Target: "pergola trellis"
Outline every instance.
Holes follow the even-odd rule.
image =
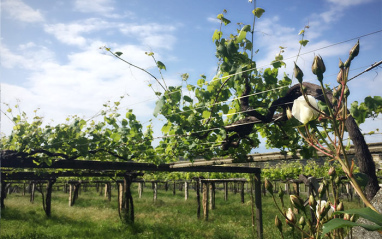
[[[56,161],[49,165],[42,163],[38,164],[33,163],[35,159],[31,157],[22,158],[2,155],[0,162],[2,169],[6,168],[11,169],[21,168],[38,169],[75,169],[80,170],[113,171],[126,172],[121,175],[124,179],[122,190],[124,199],[121,208],[121,216],[126,222],[134,222],[134,214],[133,201],[130,189],[131,184],[137,176],[142,175],[140,172],[145,172],[150,171],[155,172],[159,171],[164,172],[211,172],[234,173],[247,173],[254,176],[254,204],[255,218],[254,222],[256,225],[258,238],[263,238],[262,208],[261,203],[261,187],[260,168],[248,167],[214,166],[200,166],[174,167],[174,164],[163,164],[157,165],[149,163],[125,162],[95,161],[71,160],[62,160]],[[41,177],[47,181],[47,193],[45,203],[50,208],[50,200],[52,191],[52,187],[56,180],[60,175],[64,176],[65,172],[60,173],[42,174]],[[15,173],[4,171],[1,175],[1,182],[4,187],[7,180],[23,180],[33,178],[30,174]],[[111,174],[93,173],[89,173],[89,175],[109,176]],[[2,188],[1,201],[4,206],[5,191],[3,195],[3,186]],[[81,174],[77,174],[78,177],[84,176]],[[75,176],[68,172],[66,174]]]

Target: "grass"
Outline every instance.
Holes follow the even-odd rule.
[[[54,191],[52,195],[52,216],[47,219],[42,208],[41,195],[37,193],[33,204],[29,202],[29,195],[14,194],[8,195],[5,201],[6,208],[1,211],[1,224],[0,237],[4,239],[35,238],[49,239],[70,238],[108,238],[112,239],[123,238],[230,238],[257,238],[253,233],[251,225],[250,198],[246,193],[246,201],[243,205],[240,201],[240,194],[229,193],[228,201],[224,201],[222,192],[217,191],[216,198],[216,210],[209,210],[209,221],[196,218],[196,207],[195,192],[190,190],[189,199],[185,202],[183,192],[178,192],[173,196],[172,191],[158,190],[158,202],[153,203],[152,192],[151,188],[145,188],[142,198],[138,198],[137,191],[134,186],[133,192],[135,215],[135,223],[131,225],[123,225],[118,217],[116,190],[113,190],[111,202],[96,192],[94,188],[80,194],[74,206],[68,207],[68,195],[60,191]],[[282,238],[274,225],[274,218],[277,212],[270,195],[262,198],[263,204],[264,238]],[[286,238],[294,238],[289,231]],[[353,202],[351,207],[358,206]]]

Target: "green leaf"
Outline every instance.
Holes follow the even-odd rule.
[[[223,105],[222,108],[223,113],[226,114],[229,112],[229,106],[227,105]]]
[[[185,101],[189,102],[193,102],[193,101],[190,97],[185,95],[183,98]]]
[[[120,56],[124,53],[121,52],[115,52],[115,55]]]
[[[265,10],[261,8],[257,8],[253,10],[252,13],[258,18],[260,18],[265,11]]]
[[[345,220],[344,219],[334,218],[324,224],[323,229],[322,235],[324,235],[332,231],[333,230],[346,227],[352,227],[359,226],[369,231],[373,231],[382,230],[382,226],[377,225],[373,225],[363,224],[358,223]]]
[[[300,40],[299,42],[303,47],[304,45],[304,47],[308,44],[309,40]]]
[[[156,102],[156,107],[155,107],[153,115],[156,117],[157,117],[163,106],[165,102],[165,98],[164,97],[160,97],[162,98]]]
[[[333,213],[336,215],[339,214],[343,214],[343,213],[359,215],[361,217],[377,224],[380,226],[382,226],[382,214],[376,212],[368,207],[364,207],[366,208],[351,209],[343,211],[338,211]]]
[[[320,109],[326,113],[329,114],[329,109],[327,105],[325,105],[327,104],[321,101],[318,101],[318,103],[319,109]]]
[[[369,96],[365,98],[365,104],[366,106],[369,110],[369,114],[372,114],[370,113],[375,112],[377,114],[382,113],[382,97],[380,96],[375,96],[373,97]]]
[[[217,30],[216,29],[212,37],[213,42],[217,41],[215,40],[220,40],[221,36],[222,36],[222,32]]]
[[[200,87],[202,87],[205,82],[205,80],[204,79],[200,79],[197,81],[197,85]]]
[[[163,69],[166,70],[166,68],[164,64],[160,61],[157,61],[157,66],[159,69]]]
[[[162,132],[166,134],[170,131],[171,127],[171,124],[169,123],[167,124],[165,124],[162,128]]]
[[[231,21],[225,18],[223,14],[219,14],[217,17],[217,19],[221,20],[225,25],[228,25]]]
[[[247,32],[251,30],[251,29],[250,25],[247,25],[243,27],[239,33],[238,37],[236,39],[235,43],[241,43],[246,36]]]
[[[304,28],[303,30],[302,30],[297,34],[300,35],[305,33],[305,32]]]
[[[236,109],[235,108],[231,108],[228,112],[227,114],[227,118],[232,118],[234,113],[236,113]]]
[[[247,31],[245,32],[251,31],[251,26],[249,25],[245,25],[242,29],[241,31]]]
[[[111,138],[114,142],[118,142],[120,140],[121,136],[117,133],[114,133],[110,136]]]
[[[208,119],[211,115],[211,111],[206,111],[208,110],[204,111],[203,110],[203,115],[201,116],[205,119]]]

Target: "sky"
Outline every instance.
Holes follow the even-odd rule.
[[[299,31],[308,26],[304,38],[310,41],[307,46],[302,48],[297,63],[304,73],[305,81],[316,82],[310,70],[314,54],[321,54],[326,66],[325,83],[336,87],[336,76],[338,72],[338,59],[347,60],[349,50],[359,39],[361,47],[360,54],[353,62],[350,76],[354,76],[382,58],[382,2],[378,0],[327,0],[317,1],[295,0],[288,1],[258,0],[251,3],[246,0],[145,1],[133,0],[126,1],[108,0],[1,0],[0,76],[1,82],[1,111],[7,111],[4,104],[17,105],[31,117],[36,109],[45,122],[55,125],[64,122],[69,115],[76,115],[88,119],[97,114],[105,103],[119,101],[122,95],[121,110],[131,109],[145,126],[151,118],[157,136],[163,122],[153,116],[156,98],[148,84],[153,84],[155,91],[160,89],[149,75],[126,64],[107,53],[103,47],[109,47],[113,51],[123,52],[122,58],[160,78],[154,62],[145,52],[154,52],[156,59],[163,62],[168,70],[162,72],[167,85],[182,85],[181,74],[189,73],[189,83],[196,83],[202,73],[210,80],[215,76],[217,66],[216,51],[212,38],[213,32],[221,25],[215,17],[226,9],[226,16],[232,23],[222,29],[225,37],[236,31],[237,23],[252,24],[254,3],[266,12],[255,22],[254,47],[259,52],[254,56],[258,68],[267,68],[282,46],[285,50],[284,55],[286,66],[282,71],[292,76],[293,64],[299,51]],[[367,96],[381,96],[382,82],[381,68],[377,68],[349,82],[350,102],[361,101]],[[361,129],[365,133],[382,127],[382,117],[361,124]],[[13,125],[2,113],[1,120],[1,135],[9,135]],[[381,134],[366,137],[366,142],[382,142]],[[259,152],[267,151],[260,145]]]

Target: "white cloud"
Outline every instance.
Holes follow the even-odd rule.
[[[28,23],[37,22],[42,22],[44,21],[44,17],[42,15],[39,10],[35,10],[31,7],[20,0],[3,0],[1,4],[2,10],[4,10],[8,15],[14,19],[24,22],[30,22]]]
[[[339,20],[345,15],[345,11],[346,11],[348,7],[350,7],[367,3],[374,1],[375,0],[327,0],[327,1],[332,4],[329,5],[329,9],[321,13],[316,13],[312,15],[309,19],[312,20],[310,25],[313,26],[319,26],[319,28],[321,32],[329,27],[328,24]],[[327,24],[322,24],[324,22]]]
[[[176,40],[173,34],[177,27],[170,25],[163,25],[155,23],[139,24],[129,24],[118,22],[114,22],[106,21],[94,18],[84,20],[70,23],[45,24],[44,29],[47,33],[51,34],[57,38],[61,42],[69,45],[73,45],[81,47],[88,45],[96,40],[86,37],[86,34],[94,33],[102,31],[118,31],[124,35],[139,42],[144,46],[148,46],[155,49],[171,49]],[[100,36],[109,34],[102,33]]]
[[[137,25],[131,24],[127,24],[121,25],[120,30],[123,34],[130,37],[135,35],[138,38],[140,38],[143,46],[147,46],[151,48],[158,49],[160,48],[165,49],[172,49],[172,47],[176,41],[176,38],[172,34],[176,29],[176,27],[171,25],[162,25],[154,23],[152,24]]]
[[[150,36],[150,35],[154,34],[172,32],[176,30],[176,27],[171,25],[163,25],[155,23],[151,23],[153,24],[145,24],[141,25],[133,24],[123,24],[119,25],[120,29],[120,30],[123,34],[128,35],[132,34],[137,35],[144,37]]]
[[[113,4],[113,1],[109,0],[75,0],[74,5],[74,9],[77,11],[88,13],[98,13],[103,14],[112,12],[114,9],[115,8],[111,6],[115,4]]]
[[[68,55],[68,63],[64,64],[52,63],[47,63],[36,69],[30,75],[23,87],[9,84],[2,84],[2,90],[7,93],[2,95],[2,102],[15,104],[16,99],[20,99],[20,108],[29,110],[41,108],[40,112],[45,118],[47,123],[51,118],[57,123],[63,122],[68,115],[78,115],[86,118],[90,118],[102,109],[102,105],[109,100],[112,102],[120,100],[119,96],[127,96],[121,103],[121,109],[122,113],[128,108],[132,108],[139,119],[146,120],[152,116],[153,109],[156,99],[151,89],[147,86],[147,82],[152,79],[147,74],[122,62],[111,56],[102,54],[98,48],[99,42],[93,44],[86,50]],[[130,61],[144,68],[148,68],[154,64],[151,58],[146,56],[143,49],[139,47],[131,45],[114,46],[126,54],[124,54],[126,60]],[[8,123],[4,122],[2,125],[2,131],[6,133],[10,132],[12,126]]]
[[[329,23],[337,21],[344,15],[342,10],[340,8],[336,7],[331,7],[329,10],[318,15],[322,18],[321,19],[326,23]]]
[[[207,20],[208,22],[215,23],[219,23],[220,25],[220,20],[215,17],[208,17]]]
[[[54,35],[58,40],[66,44],[71,45],[83,46],[88,43],[87,39],[81,34],[85,34],[93,32],[102,30],[110,27],[108,23],[104,21],[97,19],[91,18],[85,20],[67,24],[63,23],[53,24],[45,24],[44,29],[47,33]]]
[[[0,56],[1,54],[0,62],[2,67],[9,68],[22,68],[32,70],[38,69],[42,66],[47,62],[55,62],[54,56],[55,58],[54,53],[47,48],[43,46],[37,46],[34,42],[30,42],[21,45],[14,51],[10,50],[6,45],[0,44]]]
[[[327,1],[336,5],[347,7],[348,6],[352,6],[368,3],[374,1],[372,0],[327,0]]]

